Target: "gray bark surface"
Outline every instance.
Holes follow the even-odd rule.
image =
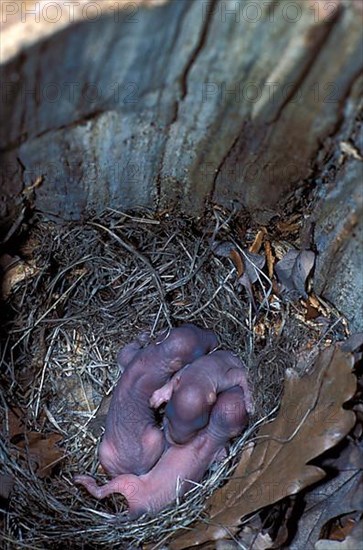
[[[343,123],[357,119],[353,107],[347,112],[351,96],[359,85],[359,75],[363,68],[361,10],[354,2],[343,2],[330,16],[317,1],[312,5],[302,0],[288,3],[281,1],[172,0],[158,6],[138,6],[134,13],[128,9],[89,21],[79,19],[73,23],[39,27],[35,38],[11,48],[11,41],[24,22],[4,28],[4,52],[11,52],[2,64],[2,112],[6,122],[0,129],[2,176],[0,196],[0,214],[5,221],[5,232],[24,211],[24,191],[42,178],[35,192],[35,208],[61,219],[80,219],[86,210],[100,211],[107,206],[124,209],[141,206],[159,209],[174,207],[193,215],[201,215],[209,201],[230,207],[237,201],[257,219],[267,220],[279,211],[287,194],[304,184],[316,169],[316,160],[323,143],[338,136]],[[349,203],[349,211],[361,212],[357,190],[362,175],[360,159],[353,159],[337,173],[336,181],[319,206],[317,225],[318,249],[327,231],[325,218],[330,220],[337,232],[344,222],[347,210],[341,205]],[[357,272],[357,249],[361,227],[358,220],[353,233],[340,234],[344,242],[338,249],[334,243],[322,247],[317,273],[318,285],[329,298]],[[335,271],[327,266],[339,260],[340,268]],[[344,296],[340,303],[347,304],[351,298]],[[329,249],[329,262],[323,258]]]

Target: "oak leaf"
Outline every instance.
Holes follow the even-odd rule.
[[[315,253],[310,250],[304,250],[300,251],[295,249],[291,249],[287,253],[275,266],[275,271],[278,279],[281,284],[282,290],[286,292],[292,299],[296,299],[301,296],[307,299],[307,294],[305,289],[306,281],[315,263]]]
[[[362,477],[363,457],[363,443],[350,442],[347,446],[341,450],[339,456],[323,460],[322,464],[323,468],[327,467],[331,472],[331,479],[324,480],[304,495],[304,512],[297,525],[296,533],[289,546],[290,550],[298,550],[302,548],[312,550],[321,533],[326,532],[327,526],[334,520],[341,531],[341,517],[347,517],[348,514],[355,513],[359,516],[363,510],[363,495],[362,491],[363,481]]]
[[[363,534],[363,521],[360,521],[355,527],[350,535],[346,539],[342,541],[332,540],[327,540],[323,539],[318,541],[314,546],[315,550],[362,550],[363,546],[362,542]]]
[[[240,254],[233,243],[226,241],[222,241],[220,242],[216,242],[212,247],[214,254],[217,256],[230,258],[235,266],[237,271],[238,277],[241,277],[243,274],[244,268],[242,260]]]
[[[199,521],[194,528],[171,541],[170,548],[174,550],[201,544],[208,541],[228,538],[237,531],[241,518],[277,501],[289,495],[294,494],[325,477],[325,470],[311,464],[312,460],[336,444],[351,430],[355,422],[355,412],[343,409],[343,404],[354,395],[356,388],[356,378],[352,372],[353,362],[352,356],[343,352],[338,348],[330,347],[318,356],[312,372],[300,378],[295,371],[289,369],[286,373],[284,392],[279,413],[275,420],[264,425],[258,434],[255,443],[251,442],[242,453],[241,460],[229,481],[208,499],[206,505],[208,516],[204,522]]]

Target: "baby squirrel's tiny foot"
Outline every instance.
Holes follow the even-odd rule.
[[[163,403],[169,401],[171,392],[164,386],[163,387],[158,389],[159,390],[155,390],[151,397],[149,401],[149,403],[152,408],[156,408],[160,407]]]
[[[159,391],[161,390],[156,390],[152,395],[149,400],[150,407],[154,408],[158,408],[164,401],[162,392]]]
[[[248,414],[253,415],[255,412],[255,407],[253,399],[251,394],[250,391],[249,391],[247,395],[245,393],[245,402],[246,410]]]
[[[95,480],[95,479],[90,476],[86,475],[76,475],[73,479],[74,483],[83,485],[88,491],[90,494],[99,499],[98,495],[100,489]]]
[[[218,462],[216,463],[223,461],[227,456],[227,451],[225,447],[221,448],[215,453],[215,455],[213,461]]]

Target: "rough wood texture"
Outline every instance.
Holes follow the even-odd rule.
[[[362,307],[363,285],[363,265],[362,261],[363,239],[363,199],[362,188],[363,174],[361,161],[350,158],[339,172],[337,183],[327,194],[326,198],[320,203],[316,215],[317,226],[316,231],[316,244],[318,252],[315,279],[314,277],[315,291],[322,295],[337,307],[349,319],[351,328],[357,331],[363,331]]]
[[[7,152],[6,166],[12,182],[28,184],[38,175],[44,175],[44,182],[37,194],[37,202],[40,208],[68,218],[77,217],[87,208],[113,204],[126,208],[136,204],[152,206],[178,204],[189,212],[200,213],[207,197],[228,204],[237,199],[249,209],[273,209],[278,198],[309,173],[320,142],[333,131],[341,116],[342,105],[362,65],[360,20],[354,7],[342,8],[329,17],[324,9],[319,13],[304,1],[295,1],[288,12],[282,2],[237,2],[192,0],[188,2],[173,1],[159,7],[139,9],[132,15],[129,10],[90,22],[80,20],[24,49],[4,66],[6,125],[2,126],[1,149]]]
[[[361,47],[361,11],[359,3],[346,1],[322,2],[267,0],[188,0],[117,2],[123,9],[89,21],[81,11],[87,1],[83,0],[72,24],[64,15],[57,23],[33,22],[34,17],[3,26],[2,109],[6,122],[0,129],[0,144],[3,162],[0,213],[10,224],[23,208],[24,190],[42,176],[42,183],[35,191],[35,207],[61,219],[79,219],[87,208],[99,210],[108,205],[125,209],[138,205],[159,208],[175,206],[192,214],[201,214],[208,200],[229,206],[236,200],[258,219],[266,221],[277,211],[287,193],[311,176],[319,150],[328,137],[338,135],[344,117],[354,120],[354,112],[343,114],[363,66]],[[360,174],[358,166],[336,175],[353,183],[347,186],[337,183],[345,201],[348,191],[356,186]],[[320,269],[321,288],[330,289],[331,272]],[[106,13],[110,3],[106,0],[102,4]]]
[[[339,128],[334,135],[330,136],[324,143],[317,161],[315,185],[316,202],[311,205],[312,216],[315,226],[315,242],[318,254],[315,270],[314,283],[315,290],[334,305],[349,318],[351,329],[358,331],[363,331],[362,305],[363,287],[363,264],[362,260],[363,240],[363,75],[357,81],[345,103]]]

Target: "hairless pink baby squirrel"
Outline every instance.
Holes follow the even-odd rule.
[[[190,323],[161,334],[155,343],[150,343],[144,348],[136,341],[126,346],[119,352],[118,359],[121,366],[125,369],[114,390],[106,420],[105,432],[99,448],[99,458],[104,470],[113,476],[125,473],[144,474],[152,468],[164,451],[166,442],[164,434],[156,424],[154,411],[150,408],[149,401],[154,391],[164,385],[173,374],[188,363],[209,352],[217,346],[218,342],[213,332],[199,328]]]
[[[220,393],[212,410],[208,425],[202,430],[189,442],[183,446],[173,445],[169,446],[154,467],[147,473],[139,477],[131,474],[119,475],[100,488],[91,476],[77,476],[75,481],[85,486],[94,497],[101,499],[113,493],[121,493],[126,497],[129,508],[128,519],[135,519],[145,513],[155,514],[179,497],[184,495],[193,486],[193,482],[199,482],[213,461],[221,458],[230,439],[240,434],[246,423],[247,417],[244,392],[239,386]]]
[[[245,367],[241,360],[229,351],[218,350],[203,356],[176,373],[164,386],[154,392],[150,400],[151,406],[157,408],[164,402],[168,402],[165,411],[164,424],[167,438],[169,443],[184,444],[191,440],[199,430],[207,425],[212,408],[217,399],[218,394],[235,386],[240,386],[243,391],[246,409],[248,413],[253,412],[253,403],[247,381]]]

